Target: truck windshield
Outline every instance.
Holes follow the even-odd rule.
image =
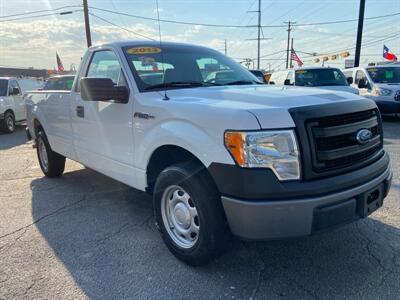
[[[0,96],[7,96],[8,80],[0,79]]]
[[[217,51],[201,47],[185,45],[164,45],[162,47],[144,46],[132,46],[124,47],[123,50],[139,87],[140,91],[151,91],[164,89],[191,88],[205,86],[237,85],[254,84],[261,84],[260,80],[240,65]]]
[[[298,86],[315,86],[313,87],[320,86],[349,86],[344,75],[339,69],[329,68],[325,69],[318,69],[296,70],[295,73],[295,85]]]
[[[367,72],[368,72],[373,82],[377,83],[381,83],[400,84],[400,66],[398,67],[387,67],[371,68],[367,68]]]

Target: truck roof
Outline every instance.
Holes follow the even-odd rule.
[[[159,41],[139,40],[125,40],[123,41],[116,41],[108,43],[101,44],[90,47],[90,49],[95,49],[103,47],[112,46],[122,47],[131,46],[145,46],[156,47],[160,47],[160,43]],[[195,44],[186,43],[174,42],[162,41],[162,46],[167,46],[188,47],[192,47],[210,49],[209,47],[200,46]]]

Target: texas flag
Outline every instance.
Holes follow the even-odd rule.
[[[389,48],[385,45],[383,47],[383,56],[386,60],[393,61],[397,61],[397,56],[394,54],[390,52]]]

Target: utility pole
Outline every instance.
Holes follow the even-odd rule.
[[[257,66],[258,71],[260,68],[260,48],[261,30],[262,30],[261,23],[261,0],[259,0],[258,3],[258,43]]]
[[[85,23],[86,37],[88,49],[92,45],[91,38],[90,26],[89,19],[88,4],[87,0],[83,0],[83,4],[84,16]]]
[[[224,47],[225,56],[227,56],[227,41],[225,38],[225,49]]]
[[[293,46],[293,38],[291,38],[291,43],[290,50],[291,48],[290,53],[290,65],[289,63],[290,68],[293,68],[292,59],[292,54],[294,49]]]
[[[356,45],[355,56],[354,67],[359,67],[361,48],[362,41],[363,27],[364,20],[365,4],[365,0],[360,0],[359,16],[358,25],[357,36]]]
[[[289,65],[289,59],[290,43],[290,36],[292,28],[291,26],[294,24],[295,24],[295,22],[287,21],[289,22],[285,22],[285,24],[288,24],[288,28],[287,30],[288,34],[287,41],[287,50],[286,65],[286,69],[288,69]]]

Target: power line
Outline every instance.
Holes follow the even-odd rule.
[[[53,12],[64,9],[68,8],[83,7],[80,5],[66,5],[68,6],[64,6],[52,9],[41,10],[29,12],[22,13],[10,15],[2,16],[0,16],[0,19],[12,17],[15,17],[28,15],[40,13],[49,12]]]
[[[224,24],[198,23],[193,22],[175,21],[177,20],[160,19],[160,22],[176,24],[187,25],[191,25],[195,26],[198,25],[208,27],[233,28],[258,28],[258,25],[246,25]],[[120,15],[129,16],[129,17],[141,19],[153,21],[158,21],[156,18],[140,16],[111,10],[107,9],[90,6],[89,8],[96,10],[110,13]],[[333,24],[353,22],[358,21],[358,19],[349,19],[347,20],[340,20],[325,22],[311,23],[297,24],[292,26],[296,26],[294,27],[305,26],[326,25]],[[392,17],[400,14],[400,12],[391,14],[365,18],[365,20],[377,19],[382,18]],[[286,28],[286,25],[261,25],[262,28]]]
[[[121,29],[134,34],[141,37],[154,41],[156,41],[156,39],[152,38],[142,34],[138,33],[127,28],[121,26],[105,19],[96,15],[97,14],[89,13],[92,16],[98,19],[99,19],[104,22]]]
[[[80,9],[78,10],[69,11],[54,13],[44,14],[32,16],[28,16],[17,18],[2,20],[0,20],[0,23],[6,22],[19,20],[23,20],[37,18],[44,17],[48,16],[61,15],[71,14],[75,12],[80,12],[84,10]]]
[[[340,20],[324,22],[312,23],[297,24],[293,26],[299,27],[300,26],[306,26],[325,25],[335,24],[344,23],[355,22],[359,20],[357,19],[350,19],[346,20]],[[396,13],[384,15],[371,17],[365,18],[363,19],[365,20],[369,20],[385,18],[400,15],[400,12]]]

